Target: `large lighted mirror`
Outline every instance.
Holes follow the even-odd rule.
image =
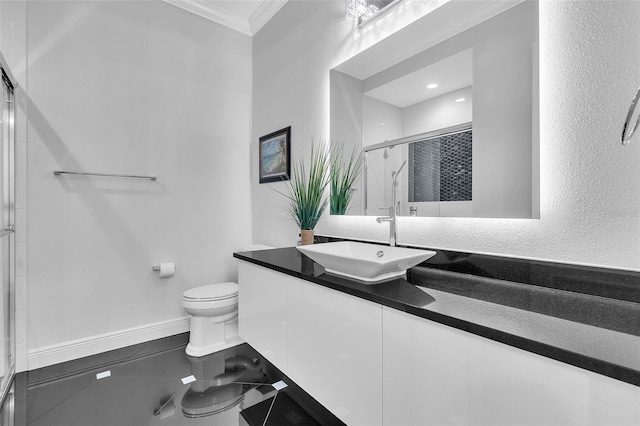
[[[399,215],[422,216],[519,218],[539,218],[538,6],[536,1],[510,2],[451,0],[419,20],[331,70],[331,140],[344,146],[346,152],[355,149],[364,151],[365,164],[362,174],[352,189],[353,195],[348,215],[382,215],[394,204]]]

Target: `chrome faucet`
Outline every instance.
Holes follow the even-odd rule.
[[[389,222],[389,228],[390,232],[389,237],[389,245],[393,247],[396,246],[396,209],[393,205],[388,208],[389,216],[379,217],[375,218],[377,223]],[[381,208],[384,209],[386,208]]]
[[[406,164],[406,159],[397,171],[392,171],[393,182],[392,183],[392,205],[388,208],[389,216],[379,217],[375,218],[377,223],[389,222],[389,246],[396,246],[397,238],[397,229],[396,222],[397,214],[399,211],[399,202],[397,202],[396,190],[397,182],[397,178],[400,172]]]

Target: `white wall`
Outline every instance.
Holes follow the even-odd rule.
[[[407,107],[402,110],[402,120],[403,137],[415,135],[473,121],[472,104],[473,106],[473,91],[472,87],[467,87]],[[454,102],[460,98],[466,98],[465,102]]]
[[[328,65],[350,27],[344,17],[344,2],[290,1],[253,37],[253,96],[251,161],[252,207],[254,229],[252,242],[278,246],[296,245],[299,229],[286,213],[286,198],[276,191],[286,191],[286,183],[259,184],[257,172],[258,162],[258,137],[287,126],[292,125],[292,162],[301,157],[308,158],[312,141],[318,142],[329,138],[330,100],[329,71],[333,66]]]
[[[387,141],[398,139],[404,136],[403,131],[403,109],[390,104],[365,95],[361,95],[362,101],[362,145],[365,147]]]
[[[398,222],[399,242],[430,247],[599,265],[617,268],[640,269],[640,144],[638,140],[627,146],[619,146],[622,124],[640,77],[640,51],[636,48],[640,37],[640,2],[628,1],[542,1],[540,5],[540,160],[541,164],[540,219],[403,218]],[[393,13],[362,30],[353,32],[343,17],[342,2],[289,2],[254,38],[254,65],[252,174],[257,162],[256,146],[259,135],[292,124],[294,154],[306,151],[311,138],[329,134],[328,82],[330,69],[367,47],[367,35],[381,36],[394,30]],[[295,225],[286,219],[284,197],[260,184],[252,177],[254,241],[282,245],[294,245],[297,237]],[[375,223],[374,217],[328,217],[320,222],[316,232],[338,236],[385,241],[388,237],[388,226]],[[273,107],[273,99],[278,99],[278,108]]]
[[[236,265],[231,253],[251,241],[249,154],[251,115],[251,38],[162,2],[46,2],[28,3],[29,148],[29,235],[28,342],[31,369],[53,360],[46,355],[72,347],[71,355],[82,355],[78,341],[100,337],[108,346],[111,334],[152,325],[162,333],[163,324],[174,324],[166,330],[188,329],[188,322],[178,322],[186,315],[181,306],[181,292],[194,286],[236,279]],[[157,181],[53,176],[53,170],[64,170],[159,176]],[[150,267],[164,261],[176,262],[177,276],[160,280]]]

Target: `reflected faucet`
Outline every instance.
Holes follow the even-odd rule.
[[[392,186],[392,205],[388,208],[389,216],[379,217],[375,218],[377,223],[389,222],[389,246],[396,246],[397,238],[397,229],[396,222],[397,214],[399,210],[396,193],[397,179],[398,175],[405,165],[407,161],[405,160],[397,171],[392,171],[391,176],[392,174],[393,179]]]

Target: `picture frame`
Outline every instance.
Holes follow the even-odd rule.
[[[290,180],[291,166],[291,126],[290,126],[260,137],[259,140],[259,183],[265,183]]]

